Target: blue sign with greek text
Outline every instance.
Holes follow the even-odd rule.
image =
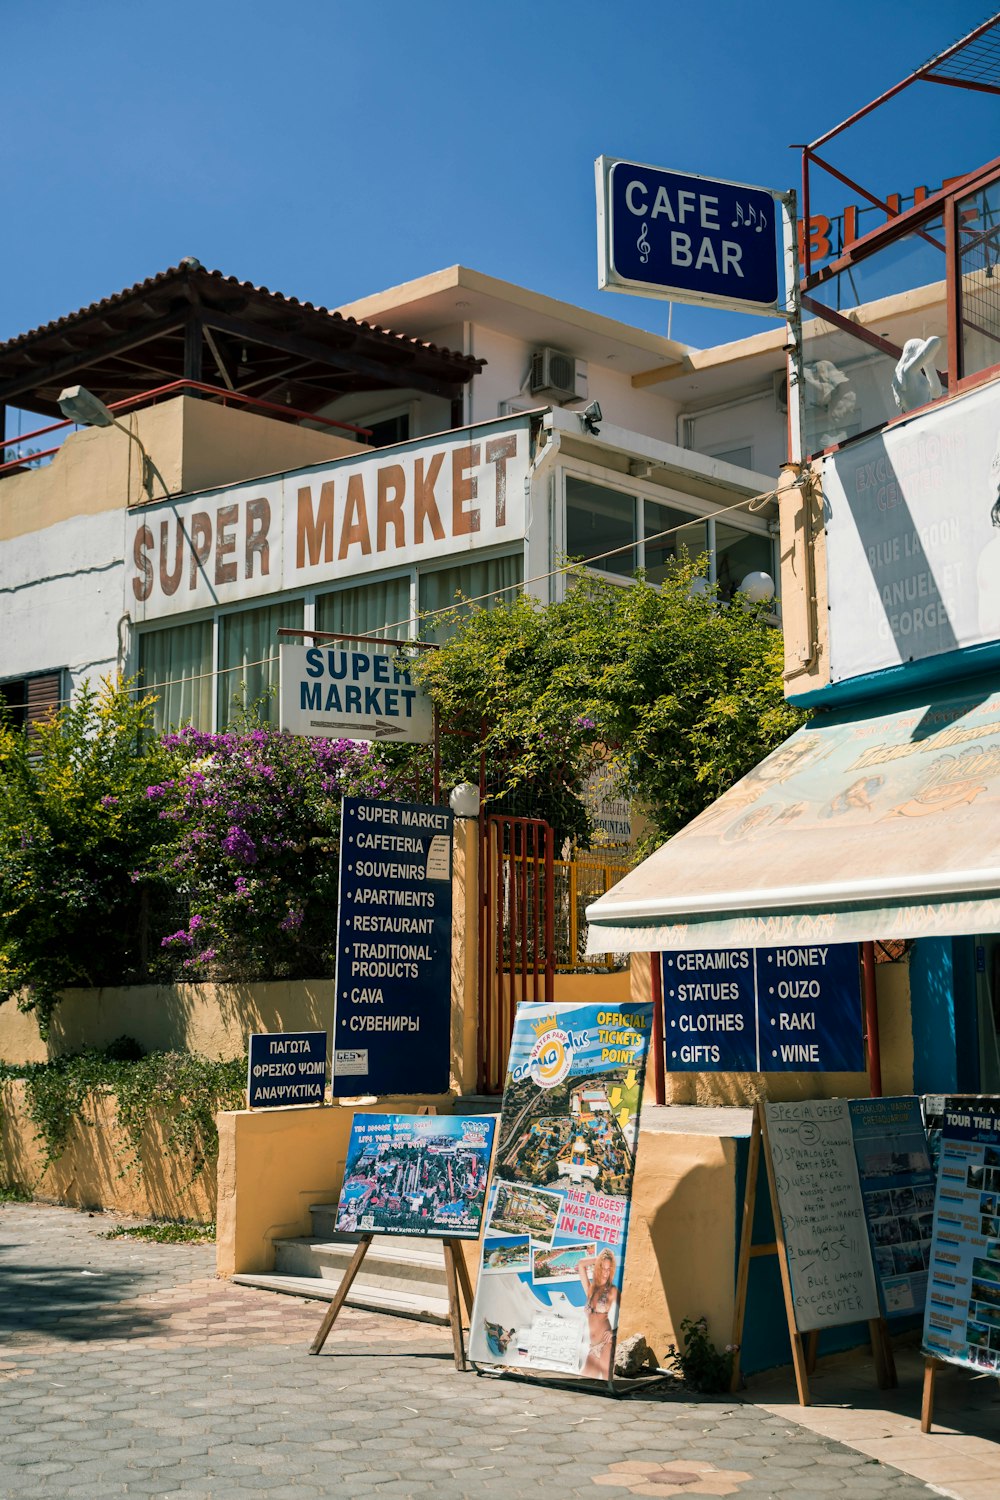
[[[447,1092],[449,1080],[450,1036],[453,812],[447,807],[345,797],[342,814],[332,1090],[335,1097]]]
[[[737,1072],[742,1071],[863,1071],[865,1066],[858,950],[855,944],[663,953],[662,972],[666,1066],[669,1071]]]
[[[327,1061],[327,1037],[325,1031],[250,1035],[249,1041],[248,1080],[248,1107],[252,1109],[323,1103]]]
[[[767,189],[602,157],[597,162],[601,269],[600,287],[643,295],[751,311],[778,311],[779,208],[775,196]]]

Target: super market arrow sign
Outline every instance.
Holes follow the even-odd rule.
[[[406,656],[333,646],[307,646],[283,643],[280,647],[280,720],[283,730],[311,737],[340,737],[366,741],[394,738],[407,743],[431,743],[433,738],[433,712],[429,696],[412,680]]]

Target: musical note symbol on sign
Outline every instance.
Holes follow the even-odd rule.
[[[637,247],[640,253],[640,262],[644,264],[648,263],[650,251],[650,243],[647,236],[647,225],[644,221],[641,227],[640,237],[637,242]]]
[[[741,204],[737,202],[735,210],[736,215],[731,224],[732,228],[743,226],[751,227],[758,233],[762,232],[766,224],[766,213],[763,207],[756,209],[750,203],[745,213]]]

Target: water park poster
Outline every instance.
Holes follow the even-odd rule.
[[[495,1124],[493,1116],[396,1115],[357,1113],[353,1117],[342,1190],[335,1223],[338,1232],[421,1235],[442,1238],[478,1238],[481,1228]]]
[[[922,1348],[928,1356],[1000,1375],[1000,1098],[985,1096],[945,1097],[942,1114],[939,1163],[930,1254],[930,1278],[924,1317]]]
[[[499,1136],[470,1335],[470,1356],[477,1365],[608,1382],[612,1376],[644,1073],[652,1029],[652,1004],[645,1002],[616,1006],[523,1003],[518,1007],[501,1109]]]

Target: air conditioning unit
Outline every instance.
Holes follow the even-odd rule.
[[[775,371],[773,377],[773,386],[775,406],[779,413],[788,413],[788,377],[786,371]]]
[[[588,400],[588,385],[587,362],[552,348],[544,347],[534,351],[532,355],[530,378],[530,389],[532,396],[545,396],[557,403],[573,403]]]

